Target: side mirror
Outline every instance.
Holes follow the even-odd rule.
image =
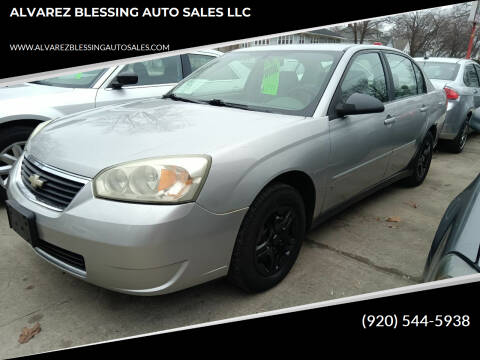
[[[345,103],[341,103],[337,104],[336,109],[337,114],[342,117],[348,115],[363,114],[384,112],[384,105],[381,101],[374,97],[369,95],[358,93],[354,93],[347,99]]]
[[[132,72],[123,72],[125,73],[118,74],[112,82],[111,87],[115,89],[119,89],[126,85],[132,85],[137,83],[138,81],[138,76],[136,73]]]
[[[479,108],[474,111],[473,112],[470,118],[469,122],[469,126],[474,130],[478,132],[480,132],[480,108]]]

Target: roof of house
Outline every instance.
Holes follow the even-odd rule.
[[[333,31],[325,29],[319,29],[315,30],[307,31],[308,34],[311,34],[324,36],[337,38],[344,39],[345,37]]]

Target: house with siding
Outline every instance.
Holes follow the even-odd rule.
[[[262,45],[271,45],[294,44],[303,44],[326,43],[340,43],[348,41],[345,37],[338,33],[327,29],[320,29],[296,34],[286,35],[270,38],[266,38],[249,42],[218,48],[218,50],[225,52],[239,48],[243,48]]]

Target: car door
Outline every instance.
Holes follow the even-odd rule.
[[[420,135],[427,119],[427,113],[430,105],[424,95],[424,90],[419,88],[415,72],[415,65],[409,58],[399,53],[385,52],[384,55],[390,71],[390,75],[392,80],[393,100],[391,106],[392,115],[394,119],[392,138],[393,151],[386,173],[388,177],[406,168],[408,164],[415,154],[421,140]]]
[[[356,195],[378,183],[383,179],[391,150],[392,126],[390,122],[390,108],[385,65],[378,51],[371,50],[358,53],[352,57],[333,98],[329,110],[329,128],[331,147],[329,163],[328,189],[324,205],[324,211],[345,202]],[[370,95],[375,97],[384,103],[385,108],[384,112],[340,117],[335,113],[335,108],[339,102],[345,102],[352,93],[361,93]]]
[[[119,67],[98,91],[96,98],[96,107],[146,98],[161,96],[170,90],[179,81],[183,78],[182,64],[179,56],[168,57],[150,60],[123,65]],[[124,86],[118,89],[111,86],[112,82],[119,73],[132,72],[137,73],[138,79],[137,84],[133,85]]]
[[[472,89],[473,100],[474,106],[476,108],[480,107],[480,66],[476,64],[471,63],[471,64],[466,65],[466,70],[468,65],[469,83],[471,85],[467,85]],[[475,70],[475,74],[473,73],[472,68],[472,66]]]

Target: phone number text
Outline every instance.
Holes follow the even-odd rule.
[[[362,318],[362,325],[364,329],[375,328],[393,328],[395,329],[399,327],[446,327],[465,328],[471,326],[471,320],[469,315],[457,315],[459,314],[452,315],[448,314],[436,315],[429,315],[407,314],[402,315],[392,314],[364,314]]]

